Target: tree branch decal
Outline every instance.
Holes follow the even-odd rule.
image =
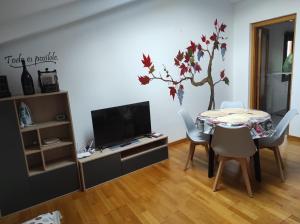
[[[157,74],[153,63],[149,55],[147,56],[143,53],[142,63],[148,72],[146,75],[138,76],[139,81],[142,85],[146,85],[155,80],[159,80],[168,83],[169,94],[174,98],[176,94],[181,106],[183,101],[184,89],[183,83],[188,80],[189,80],[192,85],[197,87],[208,84],[210,88],[210,97],[208,109],[215,109],[215,95],[214,88],[218,83],[223,82],[229,86],[229,79],[225,74],[225,70],[222,70],[219,75],[219,79],[216,81],[213,80],[212,71],[212,66],[216,50],[221,52],[223,62],[224,61],[227,48],[227,44],[225,43],[226,37],[224,37],[225,30],[227,26],[223,23],[219,23],[217,19],[214,22],[215,33],[214,31],[209,38],[202,34],[200,43],[196,43],[190,40],[190,45],[183,51],[179,50],[174,59],[174,64],[179,70],[179,76],[175,79],[173,75],[172,76],[164,64],[163,67],[163,74],[159,73]],[[200,66],[201,59],[206,56],[207,56],[209,60],[205,75],[203,76],[202,66]],[[198,82],[196,78],[200,77],[204,77]]]

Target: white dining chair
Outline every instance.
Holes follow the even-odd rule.
[[[240,163],[244,180],[247,190],[249,196],[253,198],[253,194],[250,182],[249,176],[251,175],[250,172],[249,161],[251,156],[253,156],[257,150],[251,135],[248,127],[233,127],[227,128],[220,126],[216,126],[212,140],[211,145],[215,153],[219,155],[219,165],[216,177],[213,186],[213,191],[217,190],[223,170],[226,161],[232,160],[236,160]]]
[[[290,122],[298,113],[299,112],[295,109],[291,109],[293,110],[288,111],[276,127],[275,130],[274,134],[270,137],[259,139],[259,148],[267,148],[272,150],[274,154],[276,162],[280,175],[282,181],[284,182],[286,178],[285,174],[284,172],[285,168],[280,152],[279,147],[284,141],[288,126]]]
[[[223,101],[221,104],[220,109],[231,108],[245,108],[244,104],[242,102],[238,101]]]
[[[186,135],[190,142],[189,152],[187,160],[185,166],[184,170],[187,170],[188,168],[189,163],[193,161],[194,154],[196,145],[203,145],[205,148],[207,154],[208,152],[209,136],[200,132],[197,128],[194,121],[193,120],[189,114],[185,109],[181,109],[178,113],[182,118],[186,127]]]

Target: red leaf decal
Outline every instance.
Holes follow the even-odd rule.
[[[209,45],[210,43],[210,41],[208,40],[206,40],[206,44]]]
[[[184,65],[186,64],[181,64],[180,69],[181,67],[180,75],[184,75],[188,70],[188,68]]]
[[[187,49],[189,50],[187,51],[190,51],[194,53],[196,50],[196,44],[192,41],[191,40],[190,45]]]
[[[217,18],[214,23],[215,26],[219,25],[218,24]]]
[[[179,50],[178,54],[177,54],[176,58],[178,61],[182,61],[184,56],[184,53]]]
[[[201,38],[204,43],[206,42],[206,36],[204,35],[203,34]]]
[[[190,59],[190,57],[188,53],[186,53],[185,56],[185,61],[184,62],[188,63]]]
[[[152,64],[151,59],[149,55],[146,57],[143,53],[143,60],[141,60],[144,65],[144,67],[150,67]]]
[[[222,23],[219,29],[221,32],[225,32],[225,28],[228,26]]]
[[[197,62],[194,66],[194,70],[197,72],[200,72],[202,70],[199,64]]]
[[[220,77],[222,81],[225,77],[225,70],[222,70],[220,73]]]
[[[174,58],[174,62],[176,63],[173,63],[177,66],[181,65],[180,64],[179,60],[176,58]]]
[[[217,37],[216,33],[212,33],[214,34],[209,38],[211,39],[209,40],[216,41]]]
[[[149,83],[150,82],[150,78],[146,75],[144,76],[139,76],[138,78],[142,85],[145,85]]]
[[[177,91],[176,91],[175,87],[169,87],[170,93],[170,94],[173,98],[173,101],[176,94]]]

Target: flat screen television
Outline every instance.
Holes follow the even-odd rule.
[[[151,127],[150,108],[149,101],[114,107],[97,110],[91,112],[94,133],[95,147],[101,149],[112,146],[126,144],[137,138],[151,134]]]

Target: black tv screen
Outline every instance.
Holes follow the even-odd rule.
[[[139,137],[151,134],[151,125],[150,110],[149,101],[109,108],[97,110],[91,112],[94,133],[95,145],[96,148],[103,148],[121,144],[128,142]]]

